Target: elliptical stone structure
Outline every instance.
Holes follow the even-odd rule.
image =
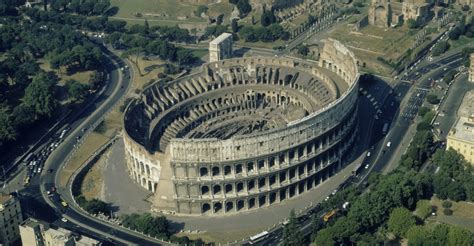
[[[313,62],[284,57],[249,57],[229,59],[202,65],[200,72],[166,83],[155,83],[144,89],[139,99],[132,101],[127,107],[124,119],[124,139],[127,164],[130,177],[142,186],[154,193],[152,211],[181,215],[219,215],[237,213],[269,206],[292,199],[311,189],[317,189],[319,185],[343,168],[351,157],[354,143],[357,137],[357,108],[359,75],[354,55],[338,41],[330,39],[326,40],[318,62]]]

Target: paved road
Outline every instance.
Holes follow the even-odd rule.
[[[369,164],[369,172],[374,171],[380,172],[386,170],[393,170],[396,166],[397,162],[393,161],[394,157],[400,155],[405,148],[409,145],[404,138],[411,126],[411,118],[407,118],[406,115],[418,110],[422,102],[421,98],[425,96],[428,88],[431,88],[431,81],[439,79],[443,76],[445,71],[449,69],[456,69],[460,64],[460,54],[455,54],[436,61],[436,65],[420,63],[418,67],[408,71],[404,79],[410,81],[422,78],[413,85],[403,81],[396,81],[393,91],[389,91],[389,95],[385,97],[383,93],[378,96],[384,100],[380,107],[379,118],[371,129],[373,129],[371,136],[371,149],[372,155],[364,160],[364,164]],[[282,229],[280,228],[271,232],[265,240],[260,241],[257,245],[276,245],[281,244],[282,233]],[[300,224],[300,230],[305,236],[311,233],[311,220],[307,219]],[[387,122],[391,122],[391,128],[386,137],[381,133],[382,125]],[[379,83],[363,89],[368,92],[361,94],[366,96],[372,93],[374,88],[379,89]],[[436,69],[432,74],[426,75],[431,69]],[[425,76],[417,77],[421,70]],[[367,173],[362,180],[363,181],[368,177]],[[386,147],[388,142],[391,142],[390,147]],[[319,211],[318,215],[323,214],[323,211]],[[454,90],[450,93],[456,93]],[[306,219],[310,216],[304,216]],[[446,65],[447,69],[443,69]],[[429,67],[428,71],[426,67]]]
[[[54,150],[46,161],[44,169],[52,169],[52,172],[42,172],[41,176],[32,179],[30,184],[20,191],[20,197],[25,203],[26,213],[45,220],[54,224],[70,228],[91,237],[102,240],[106,239],[105,244],[113,242],[113,244],[129,244],[152,245],[157,244],[156,240],[150,240],[139,235],[125,230],[116,229],[115,227],[84,214],[81,210],[74,206],[72,198],[68,190],[58,190],[58,195],[48,197],[45,192],[57,184],[59,179],[58,175],[62,165],[68,156],[74,149],[78,142],[82,140],[84,134],[95,124],[101,121],[103,117],[125,94],[131,83],[130,79],[133,75],[129,71],[121,72],[118,68],[126,65],[122,60],[103,47],[102,50],[110,60],[104,64],[109,74],[109,80],[102,95],[75,118],[69,125],[72,129],[55,151]],[[70,206],[65,209],[60,204],[60,199],[66,200]],[[61,217],[68,218],[70,222],[65,223],[58,220]]]

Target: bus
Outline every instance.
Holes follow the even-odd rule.
[[[388,134],[387,133],[389,124],[387,123],[386,122],[383,126],[382,133],[384,135]]]
[[[335,210],[332,210],[324,215],[323,217],[323,221],[326,222],[327,222],[336,214],[338,210],[337,209],[333,209]]]
[[[260,241],[261,241],[267,237],[268,237],[269,234],[268,231],[264,231],[260,233],[253,236],[251,236],[249,241],[250,245],[252,245],[258,243]]]

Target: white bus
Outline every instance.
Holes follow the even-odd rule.
[[[249,243],[252,245],[255,244],[264,239],[269,235],[268,231],[264,231],[260,233],[250,237]]]

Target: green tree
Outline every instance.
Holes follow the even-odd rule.
[[[448,234],[447,245],[452,246],[470,246],[474,245],[474,236],[471,232],[466,229],[455,226],[451,226]]]
[[[261,16],[261,25],[265,27],[270,25],[276,22],[277,21],[275,16],[273,12],[274,11],[264,11]]]
[[[49,73],[40,73],[34,77],[31,84],[25,89],[25,93],[23,99],[23,103],[28,107],[32,108],[38,116],[51,116],[51,115],[58,105],[58,102],[53,93],[55,84],[56,85],[58,81],[58,77]]]
[[[283,245],[288,246],[298,246],[303,245],[303,236],[299,230],[298,227],[297,221],[294,210],[291,210],[289,220],[287,224],[285,225],[283,233]]]
[[[437,104],[439,103],[439,99],[438,99],[437,95],[433,94],[429,94],[428,96],[427,94],[427,98],[426,96],[428,102],[431,104]]]
[[[252,8],[249,2],[249,0],[239,0],[236,5],[239,11],[242,16],[245,16],[252,11]]]
[[[308,52],[309,54],[309,49],[308,47],[304,45],[300,45],[298,48],[298,53],[304,56],[307,56]]]
[[[65,86],[67,90],[69,97],[74,100],[81,100],[88,95],[89,86],[88,86],[79,82],[71,79],[66,81]]]
[[[401,207],[400,207],[393,209],[390,215],[388,222],[388,229],[398,237],[402,237],[406,235],[408,229],[415,225],[416,221],[410,211],[405,208]]]
[[[429,108],[422,106],[419,110],[418,115],[421,115],[419,116],[424,117],[424,115],[427,115],[425,114],[431,111]]]
[[[0,104],[0,142],[2,142],[8,140],[13,140],[17,137],[17,132],[13,124],[13,120],[11,115],[7,106],[3,104]]]
[[[408,19],[407,22],[408,27],[411,29],[416,29],[420,27],[420,23],[417,21],[413,19]]]
[[[231,24],[231,28],[233,33],[237,33],[239,29],[237,19],[233,18],[235,19],[232,19]]]
[[[337,245],[337,243],[334,238],[334,235],[331,229],[332,228],[326,228],[324,229],[323,229],[318,232],[314,241],[316,245],[321,246],[332,246]]]
[[[439,43],[435,45],[432,51],[432,55],[434,56],[438,56],[442,54],[447,50],[449,49],[449,43],[445,41],[440,41]]]
[[[431,233],[427,228],[423,226],[419,226],[416,225],[409,228],[407,228],[406,237],[408,241],[408,245],[411,246],[431,246],[434,245],[429,242],[432,241],[431,237]]]
[[[424,220],[430,216],[433,210],[432,206],[428,200],[421,200],[417,202],[416,209],[416,213],[420,218]]]

